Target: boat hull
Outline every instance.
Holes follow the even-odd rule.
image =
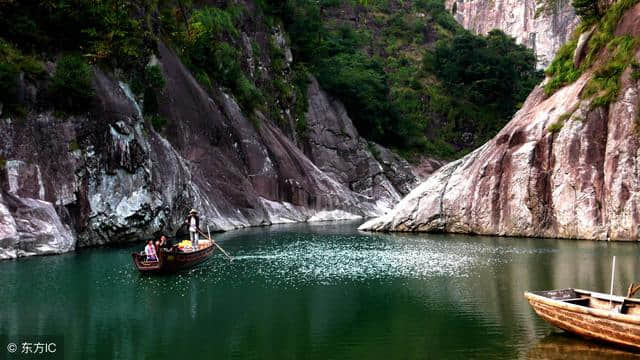
[[[640,352],[640,316],[618,313],[608,309],[590,307],[552,299],[527,292],[525,296],[536,313],[547,322],[566,331],[584,337],[610,343]],[[609,302],[595,298],[585,298],[585,304],[591,301],[595,303],[600,302],[601,307]],[[611,301],[614,306],[621,303]]]
[[[133,262],[137,269],[142,273],[171,273],[190,268],[207,260],[212,255],[215,250],[215,246],[211,244],[206,247],[194,252],[180,252],[175,248],[170,251],[158,251],[158,261],[152,262],[146,261],[146,257],[137,253],[132,253]]]

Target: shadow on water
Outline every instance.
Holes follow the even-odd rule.
[[[419,234],[372,234],[357,231],[357,222],[281,225],[215,234],[216,240],[236,259],[231,263],[219,252],[198,267],[173,275],[154,277],[141,276],[131,262],[130,252],[141,250],[141,244],[91,249],[72,254],[0,262],[0,334],[52,334],[65,336],[65,358],[119,359],[160,358],[355,359],[488,358],[496,359],[541,358],[558,348],[579,352],[583,344],[550,334],[553,329],[535,315],[522,295],[524,291],[572,287],[608,292],[612,254],[618,256],[615,291],[622,294],[629,282],[637,280],[637,244]],[[586,342],[602,358],[618,358],[621,354]]]

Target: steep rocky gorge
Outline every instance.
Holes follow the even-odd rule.
[[[0,113],[0,259],[70,251],[78,247],[148,238],[162,232],[173,234],[179,227],[186,212],[193,207],[200,211],[204,226],[216,230],[289,222],[355,218],[382,214],[418,183],[418,177],[406,161],[381,146],[367,142],[359,136],[341,103],[328,96],[311,77],[308,90],[307,133],[302,137],[285,124],[275,123],[258,112],[257,119],[249,120],[232,96],[219,89],[205,90],[170,48],[160,43],[157,56],[150,60],[158,63],[167,82],[160,104],[160,110],[168,119],[167,128],[160,134],[144,118],[128,86],[114,75],[94,67],[93,86],[96,93],[92,109],[87,115],[67,116],[56,112],[33,109],[22,120]],[[37,84],[23,82],[23,96],[35,98],[39,89]],[[282,41],[284,53],[290,53]]]
[[[541,2],[534,0],[446,0],[446,7],[452,11],[457,21],[467,29],[479,34],[485,34],[494,29],[499,29],[516,38],[518,42],[534,50],[539,60],[538,67],[543,68],[548,66],[558,49],[568,40],[578,23],[578,19],[571,5],[569,0],[560,0],[554,3],[555,7],[543,13],[536,14]]]
[[[586,94],[592,80],[603,72],[611,60],[615,46],[602,48],[594,65],[586,69],[576,81],[547,96],[542,85],[534,90],[522,108],[507,125],[490,141],[464,158],[444,166],[402,200],[394,210],[384,216],[364,223],[361,230],[446,232],[514,236],[576,238],[604,240],[638,240],[640,229],[640,184],[638,180],[638,162],[640,158],[640,144],[637,127],[640,116],[638,75],[636,66],[623,66],[616,98],[603,106],[593,103],[594,98]],[[620,39],[632,41],[640,35],[640,5],[636,4],[623,15],[613,33]],[[631,48],[631,64],[637,63],[640,56],[637,46]],[[575,50],[579,58],[584,49],[579,45]]]

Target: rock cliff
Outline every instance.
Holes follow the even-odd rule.
[[[167,82],[160,104],[160,112],[168,118],[168,127],[158,134],[144,117],[128,86],[113,75],[94,67],[93,87],[96,93],[91,111],[85,115],[70,116],[34,107],[23,120],[4,116],[0,123],[0,259],[71,251],[77,247],[136,240],[153,236],[161,231],[174,234],[189,208],[200,209],[203,224],[210,226],[212,231],[289,222],[355,218],[382,214],[419,182],[409,164],[381,146],[367,143],[358,134],[342,105],[323,92],[312,77],[308,92],[309,107],[306,117],[310,127],[305,135],[298,135],[286,125],[276,124],[258,112],[256,120],[250,121],[243,113],[233,97],[219,89],[204,90],[171,49],[160,43],[156,59]],[[36,98],[38,87],[27,84]]]
[[[593,65],[585,69],[576,81],[547,97],[542,86],[535,89],[519,112],[492,140],[470,154],[441,168],[399,203],[392,212],[361,225],[363,230],[447,232],[515,236],[576,238],[607,240],[638,240],[640,228],[640,185],[637,174],[640,157],[640,143],[638,135],[639,103],[638,69],[634,64],[640,55],[634,41],[627,67],[615,46],[603,47]],[[614,65],[622,67],[618,86],[614,74],[609,75],[608,82],[618,96],[604,106],[594,103],[592,80]],[[635,5],[620,19],[612,41],[629,41],[640,34],[640,5]],[[616,61],[612,61],[613,51],[617,52]]]
[[[479,34],[485,34],[494,29],[499,29],[516,38],[521,43],[534,50],[539,59],[538,67],[543,68],[548,66],[559,48],[568,40],[578,23],[578,19],[574,12],[569,0],[557,0],[555,8],[536,16],[537,6],[537,0],[446,0],[446,7],[452,11],[457,21],[465,28]]]

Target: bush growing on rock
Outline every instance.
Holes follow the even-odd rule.
[[[23,51],[31,52],[52,51],[76,51],[81,50],[96,62],[125,69],[131,68],[150,55],[153,46],[151,41],[150,22],[151,17],[135,16],[141,13],[151,12],[154,5],[152,1],[138,2],[114,0],[54,0],[44,1],[23,0],[19,1],[0,1],[0,29],[3,29],[2,36],[20,46]]]
[[[83,57],[79,55],[63,55],[57,63],[55,71],[51,79],[50,91],[56,107],[66,111],[76,112],[86,110],[94,93],[92,82],[93,73],[91,67]]]
[[[615,36],[615,30],[624,13],[638,2],[638,0],[617,0],[604,12],[600,9],[584,10],[583,21],[573,39],[561,48],[546,73],[550,79],[545,86],[545,91],[548,96],[563,86],[571,83],[578,79],[588,68],[595,67],[594,75],[590,79],[581,95],[583,99],[591,99],[591,107],[606,106],[617,98],[620,87],[620,78],[625,69],[636,62],[634,55],[640,44],[637,38],[629,35]],[[593,32],[586,45],[586,56],[577,68],[574,64],[573,56],[576,49],[579,33],[591,27]],[[574,6],[596,6],[591,1],[574,0]],[[596,61],[604,50],[609,54],[601,61]]]
[[[156,114],[151,116],[151,121],[153,128],[159,131],[167,124],[167,118],[161,115]]]
[[[572,5],[575,10],[577,15],[581,17],[583,21],[590,21],[596,19],[600,14],[598,6],[598,0],[572,0]]]
[[[18,70],[16,66],[12,64],[4,62],[0,62],[0,102],[8,104],[16,102],[17,94]]]
[[[200,83],[206,87],[211,87],[213,81],[229,89],[243,108],[250,114],[264,103],[264,98],[259,90],[255,85],[244,73],[239,60],[242,54],[229,42],[240,36],[235,23],[242,17],[242,10],[236,6],[228,6],[225,10],[213,7],[205,7],[195,11],[190,17],[184,38],[185,42],[183,50],[183,56],[186,63],[195,74]]]
[[[25,55],[13,46],[0,37],[0,102],[4,104],[4,112],[16,114],[24,112],[23,104],[19,104],[18,84],[21,72],[25,78],[33,80],[41,78],[44,71],[44,67],[42,63],[31,56]]]
[[[377,140],[381,139],[389,129],[392,121],[387,96],[389,92],[386,75],[381,64],[378,60],[369,58],[360,53],[350,54],[345,53],[327,59],[318,65],[317,73],[319,82],[324,88],[340,97],[344,102],[348,112],[352,117],[356,125],[366,138]]]
[[[163,91],[166,84],[162,71],[158,65],[149,65],[145,67],[144,71],[135,72],[132,77],[131,82],[131,88],[134,94],[143,98],[143,113],[150,116],[157,115],[159,108],[158,97]]]

